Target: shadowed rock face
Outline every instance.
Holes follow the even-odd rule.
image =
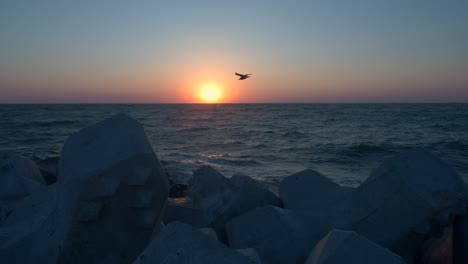
[[[45,189],[46,183],[43,178],[39,169],[33,161],[10,151],[0,151],[0,224],[9,216],[20,201],[35,192]]]
[[[127,263],[133,260],[144,247],[149,239],[153,229],[160,224],[162,210],[167,199],[169,188],[168,180],[162,167],[147,138],[143,128],[139,123],[125,115],[119,114],[95,125],[85,129],[70,137],[65,144],[60,165],[60,180],[69,192],[63,194],[65,198],[74,202],[70,230],[62,253],[61,262],[66,263],[90,263],[110,260],[114,263]]]
[[[352,231],[333,230],[319,241],[306,261],[305,264],[323,264],[346,263],[354,263],[371,264],[375,263],[388,264],[402,264],[406,262],[399,256]]]
[[[247,257],[227,247],[212,237],[188,225],[178,222],[173,222],[163,228],[153,240],[149,244],[147,248],[140,254],[134,263],[137,264],[152,263],[179,264],[206,264],[215,263],[238,264],[246,263],[254,264],[255,262]]]
[[[38,166],[43,177],[45,181],[48,185],[52,184],[56,182],[58,177],[58,166],[60,158],[58,157],[53,157],[42,159],[40,157],[34,156],[33,155],[32,159],[37,165]]]
[[[9,151],[0,151],[0,201],[10,201],[19,199],[29,195],[35,191],[45,187],[45,182],[36,164],[31,160]]]
[[[285,209],[313,211],[327,210],[335,203],[339,201],[355,189],[354,188],[342,187],[332,181],[314,170],[308,169],[290,176],[289,176],[282,180],[279,186],[279,193]]]
[[[402,153],[387,161],[377,168],[361,186],[343,196],[340,187],[316,175],[312,175],[311,181],[319,184],[308,184],[310,196],[322,197],[323,189],[331,191],[324,196],[336,201],[324,208],[316,200],[297,205],[291,202],[301,203],[300,197],[306,193],[300,182],[304,182],[305,173],[297,175],[297,179],[287,178],[280,188],[285,196],[285,205],[290,208],[300,208],[296,210],[287,210],[270,207],[260,208],[232,219],[226,226],[230,245],[236,248],[254,247],[262,259],[268,263],[299,263],[305,260],[304,252],[309,252],[315,243],[333,228],[356,231],[357,233],[383,247],[388,248],[399,254],[404,254],[405,259],[412,260],[416,255],[421,254],[421,248],[411,248],[403,252],[401,245],[404,241],[408,245],[425,242],[421,240],[414,240],[411,234],[417,232],[430,236],[433,225],[446,226],[450,215],[458,214],[465,209],[467,197],[467,186],[450,167],[423,149],[416,149]],[[293,193],[296,188],[299,193]]]
[[[264,206],[248,212],[229,221],[226,226],[226,230],[230,246],[237,249],[250,248],[255,248],[263,263],[303,263],[317,241],[323,237],[331,228],[327,222],[316,218],[303,212],[292,211],[272,206]]]
[[[439,159],[422,149],[416,149],[399,154],[378,167],[360,187],[346,200],[329,210],[336,225],[351,229],[383,246],[391,248],[401,239],[421,225],[429,225],[433,221],[446,225],[450,214],[458,212],[464,207],[468,192],[465,184],[453,169]]]
[[[8,237],[7,241],[0,241],[0,259],[5,260],[9,263],[93,263],[130,263],[143,250],[153,231],[160,226],[161,214],[168,196],[169,184],[163,169],[147,138],[143,128],[139,123],[123,114],[119,114],[76,133],[67,140],[63,148],[59,168],[60,176],[58,182],[22,201],[0,228],[0,237]]]
[[[274,193],[260,183],[245,175],[235,175],[230,178],[224,176],[209,166],[204,166],[194,172],[192,184],[188,190],[187,195],[193,204],[193,208],[205,212],[211,220],[210,226],[214,228],[222,241],[227,241],[224,230],[226,222],[235,217],[261,206],[270,205],[280,206],[280,200]]]

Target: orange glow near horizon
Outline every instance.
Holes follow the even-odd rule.
[[[212,83],[208,84],[203,84],[200,88],[199,96],[204,103],[219,103],[222,96],[222,92],[221,88],[217,85]]]

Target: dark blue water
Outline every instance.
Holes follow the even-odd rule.
[[[255,104],[249,105],[235,104],[231,105],[0,105],[0,148],[14,150],[26,156],[52,157],[59,156],[62,145],[70,134],[118,112],[126,112],[143,123],[156,151],[161,159],[165,161],[168,171],[181,181],[187,181],[195,168],[205,164],[211,165],[228,176],[237,173],[246,174],[269,184],[276,185],[282,178],[305,168],[313,168],[323,173],[339,183],[353,186],[363,181],[372,169],[379,165],[382,161],[400,151],[414,147],[424,147],[454,167],[458,173],[468,181],[468,104]]]

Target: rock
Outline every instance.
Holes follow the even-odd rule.
[[[46,187],[46,183],[43,178],[39,168],[37,166],[33,161],[10,151],[0,151],[0,223],[9,217],[18,202],[35,192],[42,190]]]
[[[384,163],[370,174],[368,179],[348,197],[329,211],[329,217],[336,228],[352,230],[382,246],[386,247],[408,259],[412,258],[401,252],[400,243],[405,240],[416,230],[423,232],[429,228],[420,228],[434,222],[440,224],[447,223],[446,219],[448,215],[460,211],[460,207],[464,207],[467,195],[466,185],[453,169],[423,149],[414,149],[400,154]]]
[[[31,160],[9,151],[0,151],[0,205],[6,203],[18,200],[31,194],[32,193],[45,187],[45,182],[36,164]]]
[[[52,184],[56,182],[58,177],[58,166],[60,158],[58,157],[53,157],[42,159],[36,156],[33,156],[33,160],[37,165],[38,166],[45,181],[48,185]]]
[[[422,248],[421,253],[419,257],[421,263],[432,264],[452,264],[454,259],[453,232],[453,224],[450,224],[437,233],[442,233],[435,236],[428,236],[422,244],[421,242]]]
[[[431,236],[435,226],[446,226],[450,215],[457,214],[463,209],[468,198],[466,185],[450,167],[423,149],[415,149],[400,154],[384,163],[372,173],[368,179],[358,188],[346,195],[344,199],[334,202],[332,207],[321,210],[284,210],[273,207],[263,207],[244,214],[231,220],[226,227],[230,246],[237,248],[252,247],[256,249],[262,261],[268,263],[295,263],[304,261],[314,244],[333,228],[352,230],[381,246],[390,249],[411,262],[422,250],[418,243],[431,240],[427,236]],[[324,187],[332,192],[338,188],[316,176]],[[284,203],[288,204],[288,197]]]
[[[186,192],[188,188],[188,186],[187,184],[177,183],[172,183],[170,187],[169,197],[174,198],[179,198],[184,197],[186,196]],[[169,179],[171,179],[170,177]]]
[[[262,263],[258,254],[255,249],[251,248],[246,248],[244,249],[237,249],[238,252],[247,257],[254,263],[256,264],[260,264]]]
[[[186,202],[186,198],[178,198],[172,199],[170,198],[167,203],[165,210],[164,209],[163,222],[166,224],[177,221],[192,225],[198,228],[208,227],[213,221],[212,216],[205,211],[200,209],[193,208],[192,204]]]
[[[59,171],[59,181],[63,186],[60,199],[70,201],[63,210],[67,211],[65,215],[72,218],[68,219],[70,226],[60,261],[64,263],[93,263],[111,259],[113,263],[129,263],[139,254],[149,240],[154,228],[160,225],[162,211],[168,196],[169,186],[167,177],[148,139],[142,126],[136,121],[124,114],[118,114],[72,135],[66,142],[63,148]]]
[[[317,243],[312,252],[305,263],[308,264],[323,264],[346,263],[367,263],[371,264],[375,263],[388,264],[401,264],[405,263],[401,257],[363,237],[352,231],[333,230]]]
[[[227,196],[231,193],[232,185],[228,179],[218,172],[209,166],[204,166],[194,172],[191,184],[187,191],[187,196],[194,202],[194,207],[207,211],[213,211],[222,206],[223,204],[221,199],[223,195]]]
[[[64,226],[66,226],[65,219],[58,209],[58,201],[57,197],[59,185],[54,185],[43,188],[20,200],[15,206],[8,216],[0,225],[0,258],[2,263],[56,263],[59,254],[59,250],[62,245],[65,234]]]
[[[234,217],[258,207],[268,205],[280,206],[279,198],[270,190],[256,181],[247,176],[239,175],[235,175],[230,178],[227,178],[209,166],[204,166],[194,172],[192,184],[188,190],[187,195],[193,202],[193,208],[205,211],[210,215],[213,220],[212,227],[217,231],[218,235],[222,241],[226,240],[224,232],[225,223]]]
[[[151,263],[180,264],[205,264],[230,263],[234,264],[247,263],[254,263],[250,259],[231,249],[209,236],[195,229],[191,226],[178,222],[173,222],[162,229],[153,239],[142,253],[138,257],[134,263],[137,264]]]
[[[237,249],[254,248],[257,252],[260,258],[263,263],[303,263],[317,241],[323,237],[330,229],[327,222],[307,215],[302,212],[296,212],[272,206],[266,206],[257,208],[233,219],[227,223],[226,229],[228,240],[230,246]]]
[[[206,228],[197,229],[204,234],[209,236],[216,240],[218,240],[218,238],[216,232],[216,231],[211,228],[205,227]]]
[[[453,239],[454,247],[454,264],[461,264],[468,263],[468,253],[467,249],[468,241],[468,211],[463,215],[455,217],[454,226],[454,241]]]
[[[126,115],[120,114],[77,132],[67,140],[63,149],[59,167],[60,175],[58,182],[32,194],[21,201],[0,226],[0,237],[5,239],[0,239],[0,259],[8,263],[130,263],[144,248],[151,237],[153,231],[157,232],[161,224],[161,212],[166,202],[169,189],[167,178],[151,146],[141,125]]]
[[[315,211],[327,209],[334,203],[340,200],[351,192],[354,189],[340,186],[314,170],[308,169],[290,176],[282,180],[279,186],[279,192],[280,198],[283,202],[284,208],[295,210],[306,210]]]

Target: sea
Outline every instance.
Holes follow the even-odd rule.
[[[169,173],[180,182],[189,182],[194,170],[204,165],[209,165],[228,177],[237,174],[248,175],[273,188],[285,177],[308,168],[316,170],[338,183],[347,186],[357,186],[368,177],[372,170],[384,161],[402,151],[417,147],[425,148],[453,167],[464,180],[468,182],[468,104],[451,104],[117,104],[82,104],[0,105],[0,150],[12,150],[28,157],[36,156],[41,158],[60,157],[62,146],[68,137],[81,129],[120,112],[128,114],[143,124],[155,151]]]

